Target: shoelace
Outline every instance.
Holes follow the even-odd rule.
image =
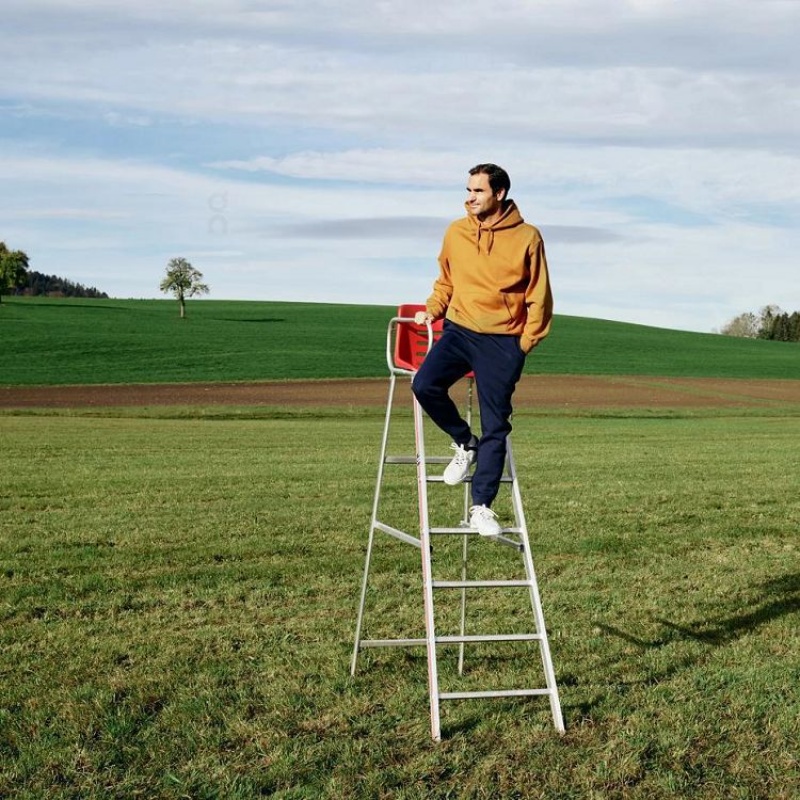
[[[469,511],[471,516],[476,515],[481,517],[490,519],[497,518],[497,514],[491,509],[484,506],[478,505],[470,507]]]
[[[454,443],[449,447],[456,451],[454,458],[454,460],[457,466],[462,467],[466,466],[470,463],[466,447]]]

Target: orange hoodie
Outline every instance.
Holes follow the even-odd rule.
[[[500,218],[490,226],[485,226],[471,214],[452,223],[446,231],[439,259],[440,271],[426,304],[427,310],[435,319],[446,318],[461,326],[480,333],[520,335],[520,348],[527,353],[549,333],[553,310],[553,304],[543,240],[537,228],[525,223],[513,201],[508,201]]]

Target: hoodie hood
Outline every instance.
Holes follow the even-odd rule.
[[[500,217],[492,223],[487,225],[470,213],[469,207],[465,204],[469,220],[475,232],[477,251],[481,252],[481,240],[484,239],[486,243],[486,254],[491,253],[494,240],[494,232],[515,227],[525,222],[513,200],[509,200],[504,202],[504,208]]]

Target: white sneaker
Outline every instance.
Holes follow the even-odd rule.
[[[503,530],[497,520],[497,515],[491,509],[484,505],[475,505],[469,508],[470,516],[470,527],[477,530],[481,536],[499,536]]]
[[[463,482],[469,474],[470,467],[475,459],[476,451],[473,449],[467,449],[465,446],[454,443],[450,446],[455,451],[455,455],[444,471],[443,476],[443,480],[445,484],[453,486]]]

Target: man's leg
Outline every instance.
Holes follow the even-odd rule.
[[[510,418],[512,411],[511,399],[525,363],[525,354],[520,350],[518,338],[513,336],[474,334],[479,337],[474,367],[480,411],[482,436],[479,444],[477,465],[472,480],[472,498],[475,505],[490,506],[498,492],[505,465],[506,451],[506,438],[511,429]]]
[[[470,442],[471,432],[468,424],[462,417],[458,409],[448,393],[451,386],[472,369],[469,359],[468,343],[459,328],[446,322],[442,336],[433,346],[413,379],[412,390],[422,407],[436,425],[445,432],[459,445],[466,445]]]

